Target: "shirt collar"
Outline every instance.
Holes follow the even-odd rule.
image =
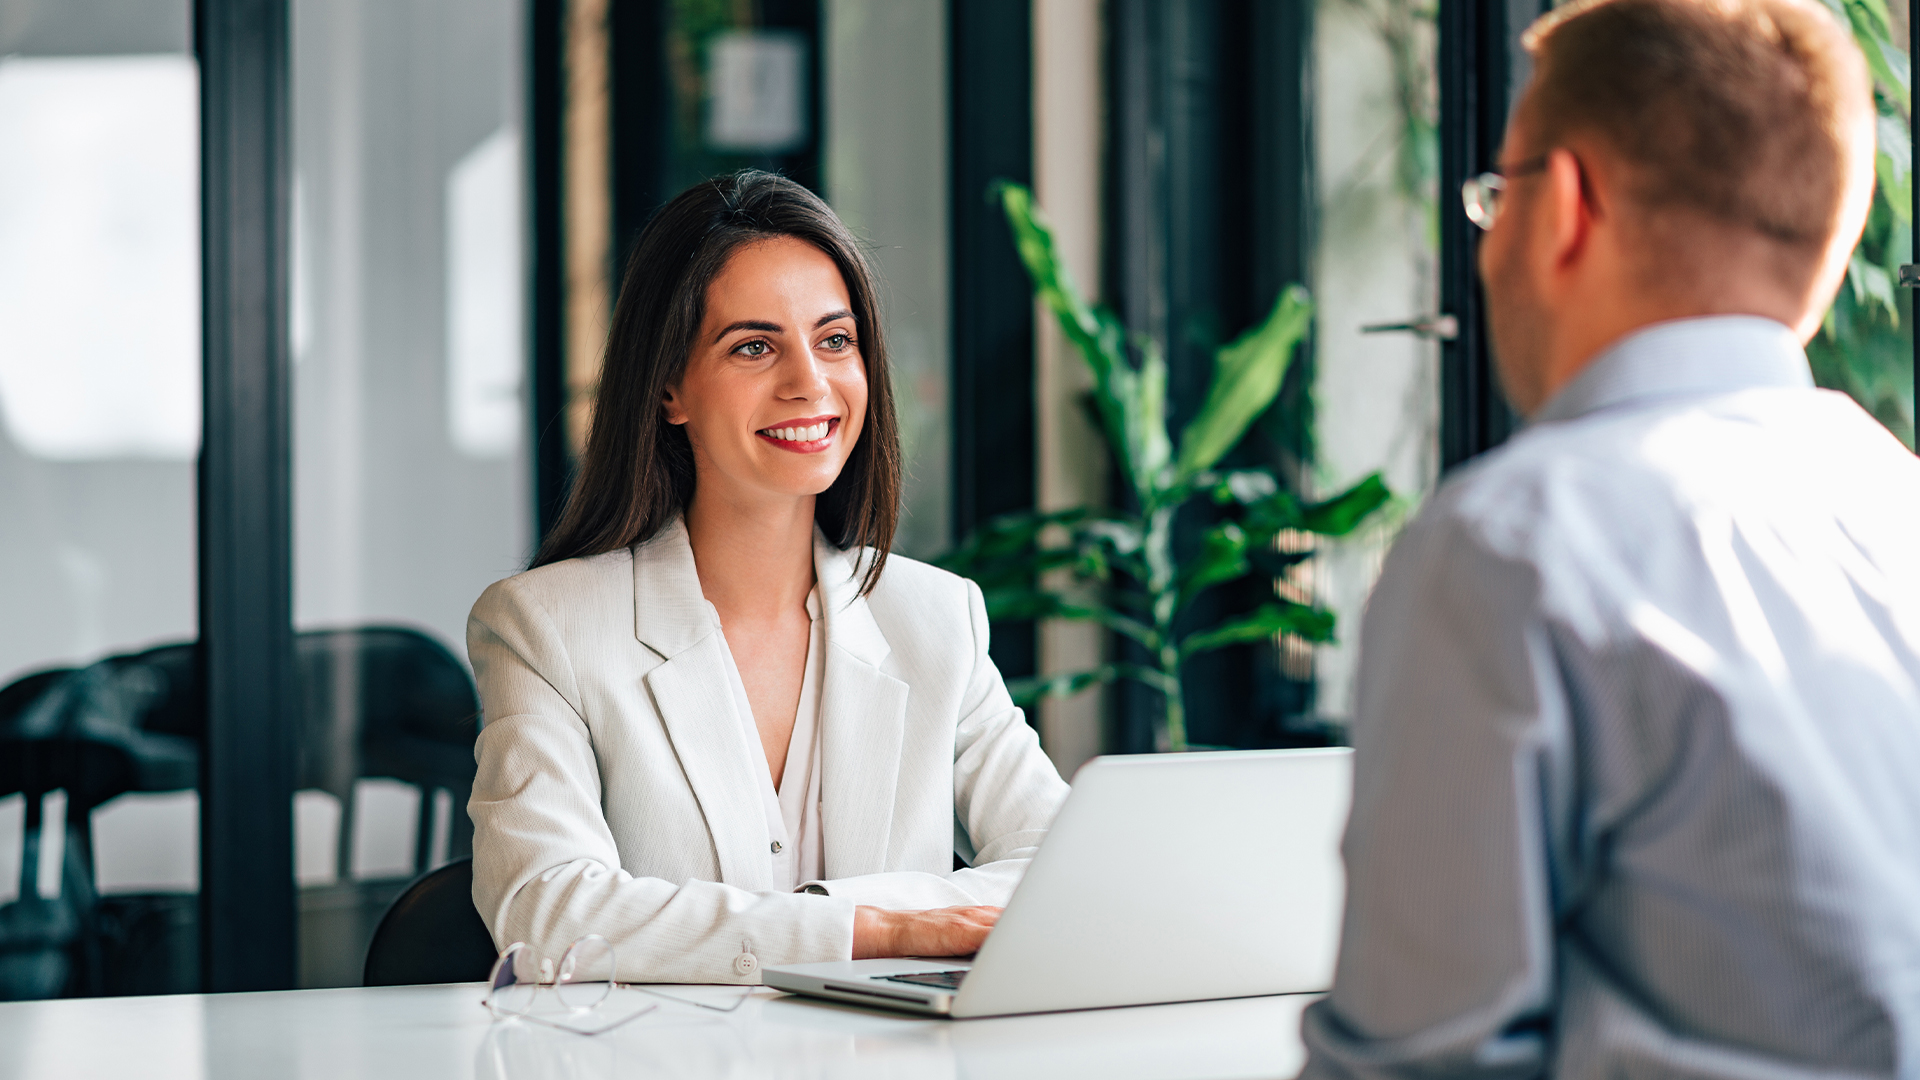
[[[1659,323],[1634,332],[1608,347],[1530,419],[1531,424],[1568,420],[1614,406],[1667,398],[1769,387],[1810,388],[1813,384],[1805,353],[1791,328],[1765,317],[1739,315],[1690,318]]]

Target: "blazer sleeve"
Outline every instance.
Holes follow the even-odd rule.
[[[755,893],[717,882],[636,878],[621,868],[620,855],[602,809],[600,772],[566,640],[545,608],[510,579],[491,586],[472,609],[467,640],[482,703],[484,726],[476,746],[478,769],[468,810],[474,824],[474,901],[499,947],[524,940],[538,956],[558,959],[575,939],[597,932],[613,944],[622,981],[758,983],[761,966],[850,958],[854,903],[849,899],[779,892]]]
[[[974,848],[973,866],[946,874],[900,871],[809,883],[826,889],[832,897],[899,911],[966,905],[1003,905],[1008,901],[1070,789],[1039,744],[1037,734],[1014,703],[988,653],[989,632],[983,597],[976,583],[965,582],[971,634],[971,663],[955,734],[954,779],[955,818]]]

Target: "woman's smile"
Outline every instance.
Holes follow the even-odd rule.
[[[831,415],[792,420],[756,431],[756,435],[767,442],[789,452],[806,454],[822,452],[830,447],[840,425],[840,417]]]

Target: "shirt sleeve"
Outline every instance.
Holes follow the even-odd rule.
[[[972,634],[972,663],[955,733],[954,764],[955,817],[974,849],[973,866],[946,874],[901,871],[804,884],[824,888],[830,895],[862,904],[905,911],[949,906],[1006,904],[1068,793],[1068,786],[1040,746],[1036,733],[1012,700],[988,652],[988,627],[983,598],[977,585],[969,580],[966,585]]]
[[[1343,844],[1348,889],[1335,983],[1331,995],[1310,1007],[1303,1020],[1307,1078],[1530,1077],[1545,1071],[1555,971],[1546,806],[1566,724],[1550,636],[1539,613],[1541,572],[1525,558],[1499,552],[1459,521],[1442,515],[1411,527],[1388,561],[1364,619],[1354,722],[1355,800]]]

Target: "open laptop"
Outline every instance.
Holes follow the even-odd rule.
[[[844,961],[767,967],[765,985],[791,992],[935,1015],[974,1017],[1327,990],[1331,983],[1345,885],[1338,847],[1351,799],[1351,752],[1346,748],[1102,757],[1077,772],[1071,794],[998,923],[972,962],[938,959]]]

